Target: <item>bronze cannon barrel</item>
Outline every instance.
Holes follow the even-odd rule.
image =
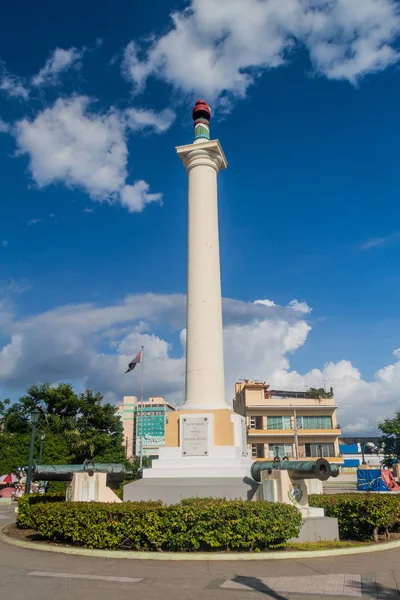
[[[127,472],[123,464],[95,463],[88,461],[81,465],[34,465],[33,470],[33,480],[36,481],[40,480],[47,481],[71,481],[73,477],[74,473],[83,473],[85,472],[89,474],[98,473],[107,473],[107,483],[121,483],[127,477]]]
[[[315,461],[291,461],[287,460],[277,461],[257,461],[252,464],[251,469],[251,474],[254,480],[260,482],[261,480],[261,472],[265,470],[286,470],[290,472],[290,477],[293,479],[318,479],[325,482],[330,477],[337,477],[339,474],[339,467],[335,464],[331,464],[326,460],[321,458]]]

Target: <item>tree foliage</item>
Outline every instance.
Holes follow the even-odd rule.
[[[29,387],[27,393],[13,404],[6,400],[0,403],[0,475],[11,471],[20,466],[26,466],[28,461],[31,426],[30,417],[32,411],[36,406],[41,412],[37,429],[42,429],[46,435],[43,448],[43,464],[80,464],[86,459],[102,462],[124,462],[124,450],[122,444],[122,424],[114,405],[102,402],[103,396],[90,390],[76,394],[70,384],[62,383],[54,387],[47,383]],[[35,446],[35,460],[39,453],[39,440],[37,435]]]
[[[390,467],[393,463],[393,462],[400,459],[400,411],[397,411],[393,419],[385,419],[379,426],[380,431],[383,433],[382,440],[382,444],[384,448],[385,456],[385,464]]]
[[[312,387],[308,389],[307,393],[310,398],[320,399],[327,398],[332,398],[333,396],[333,388],[330,388],[330,391],[328,392],[323,388],[312,388]]]

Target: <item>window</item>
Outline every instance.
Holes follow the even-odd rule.
[[[320,443],[322,444],[314,443],[305,443],[305,456],[308,457],[319,458],[320,456],[325,457],[334,457],[335,455],[334,448],[334,444],[330,443]]]
[[[268,457],[270,458],[274,458],[277,454],[277,449],[278,451],[278,455],[281,459],[282,458],[286,456],[288,457],[292,457],[293,455],[293,449],[291,444],[269,444],[269,448]]]
[[[263,417],[261,416],[251,416],[250,419],[250,429],[256,429],[261,430],[264,428],[263,421]]]
[[[252,444],[251,449],[252,458],[265,458],[265,451],[264,444]]]
[[[297,427],[307,429],[332,429],[332,416],[304,416],[297,418]]]
[[[290,430],[292,429],[291,424],[291,417],[289,416],[268,416],[267,419],[267,429],[282,430]]]

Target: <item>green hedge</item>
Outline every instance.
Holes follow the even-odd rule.
[[[329,517],[336,517],[338,521],[340,538],[358,540],[373,539],[378,542],[378,532],[385,532],[387,537],[390,538],[390,530],[400,525],[400,495],[396,495],[373,493],[350,493],[348,494],[316,495],[309,495],[309,505],[316,507],[321,507],[325,509],[325,515]]]
[[[37,494],[23,495],[18,501],[18,510],[16,523],[19,528],[24,529],[33,528],[33,523],[31,519],[31,508],[38,504],[42,505],[46,503],[54,503],[65,502],[65,492],[63,495],[57,494],[49,494],[43,495]]]
[[[107,549],[119,549],[143,551],[180,551],[246,550],[255,551],[283,548],[288,540],[298,536],[302,519],[299,511],[292,506],[275,503],[203,499],[185,501],[178,505],[164,506],[159,502],[127,502],[118,504],[58,502],[30,504],[29,522],[40,535],[49,540],[74,544],[88,548]]]

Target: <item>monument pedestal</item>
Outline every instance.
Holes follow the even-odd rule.
[[[142,479],[124,487],[124,500],[161,500],[165,503],[178,503],[182,499],[190,497],[213,497],[235,499],[253,499],[259,485],[251,478],[250,471],[252,461],[248,456],[245,418],[228,409],[203,412],[184,410],[169,414],[169,421],[166,428],[166,447],[160,449],[159,459],[153,461],[151,469],[144,469]]]

